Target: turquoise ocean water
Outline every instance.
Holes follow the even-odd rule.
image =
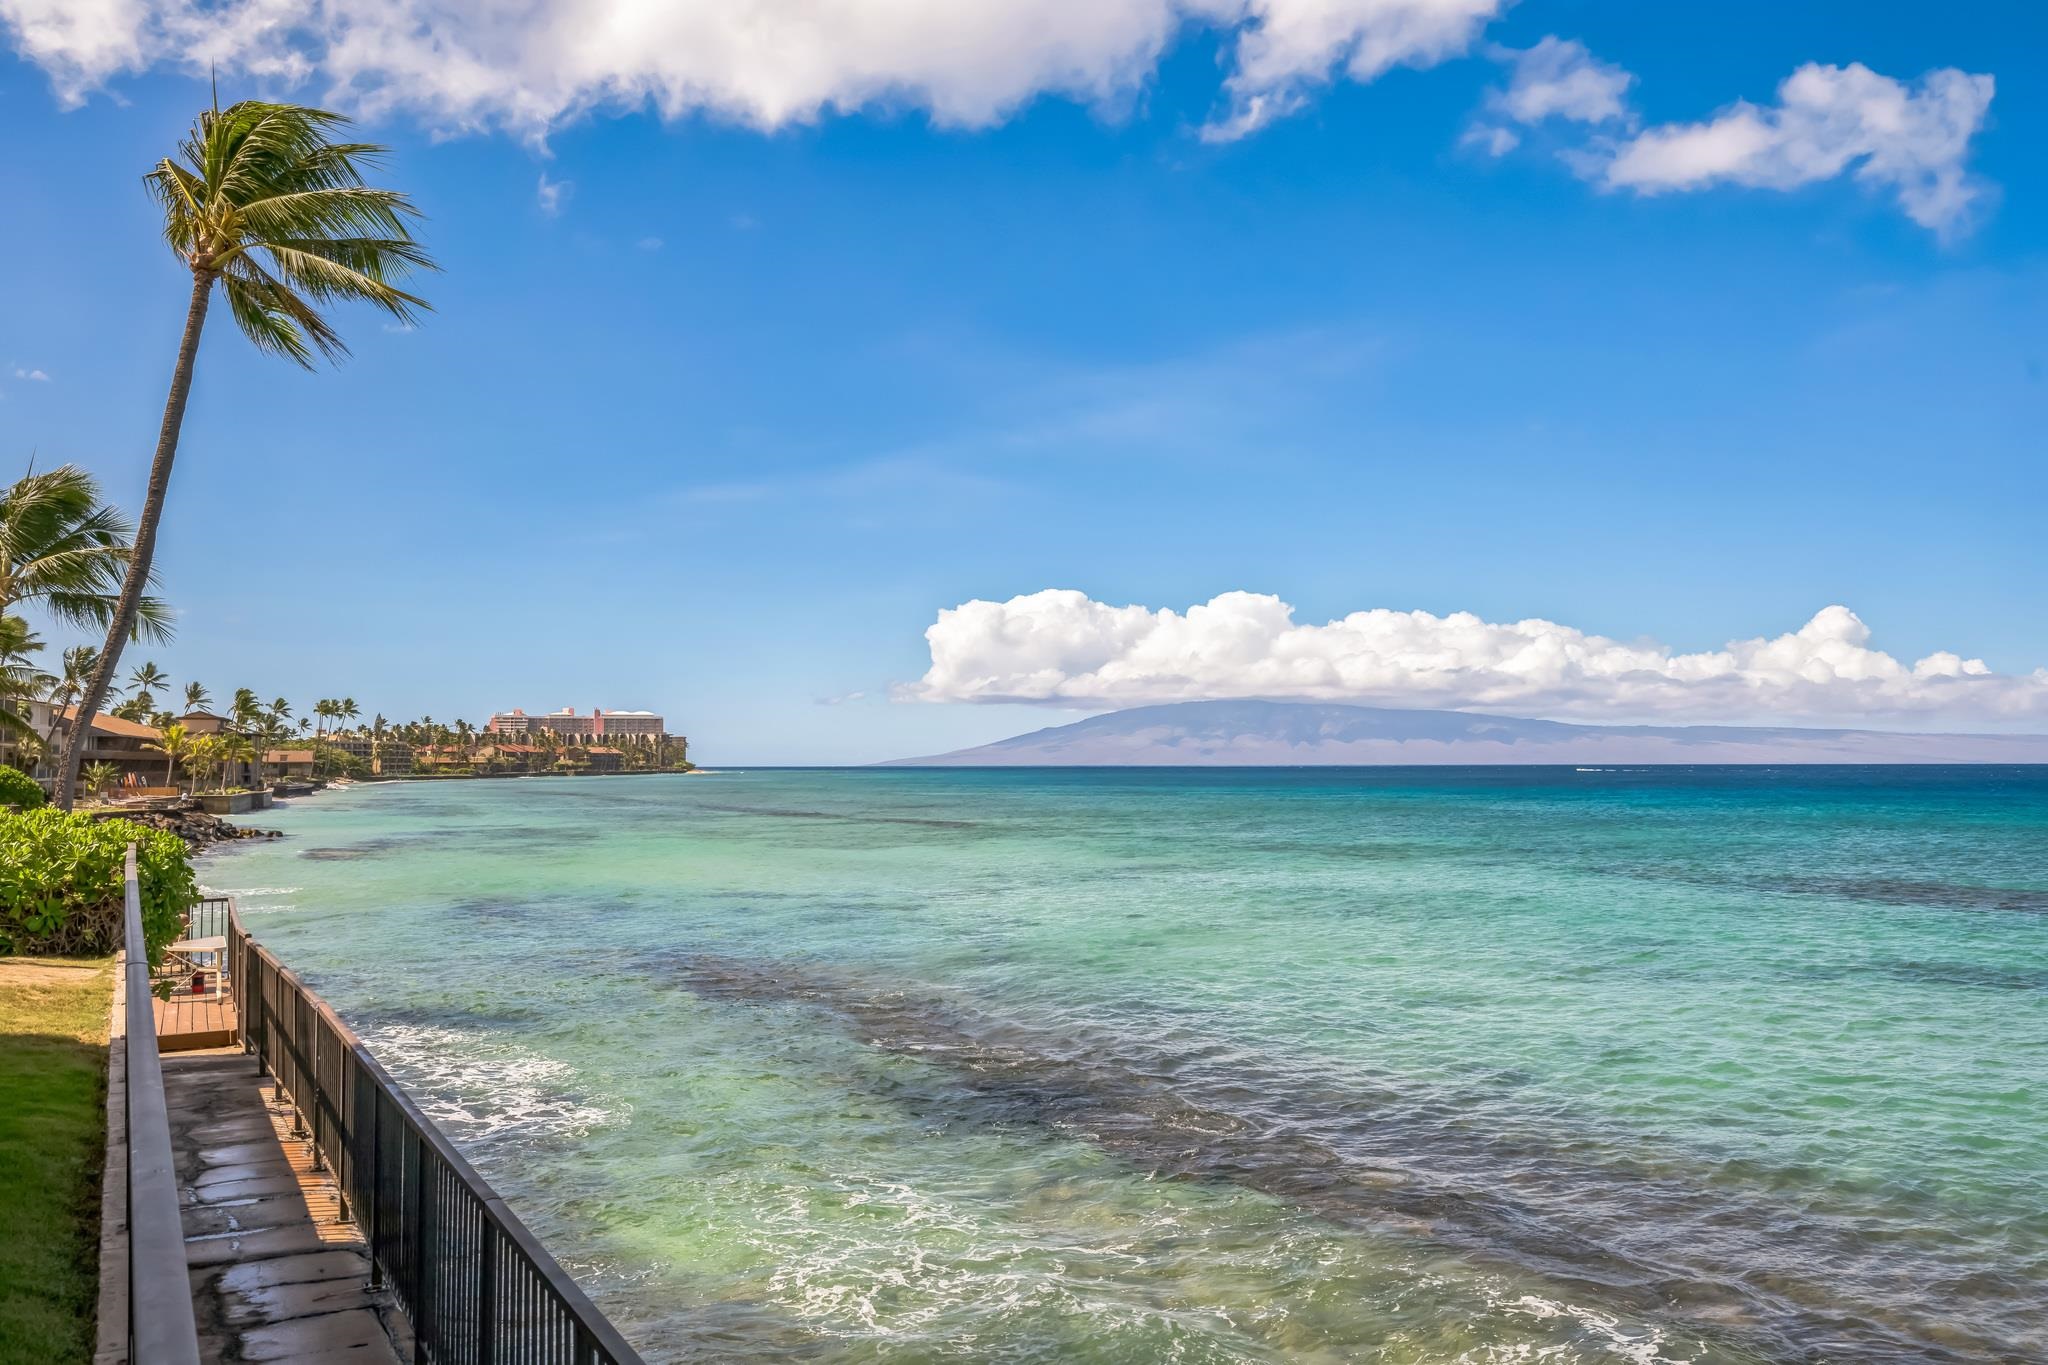
[[[208,856],[201,880],[239,895],[251,928],[336,1005],[652,1360],[1054,1362],[2048,1360],[2048,769],[1498,770],[831,771],[385,785],[326,794],[254,819],[290,836]]]

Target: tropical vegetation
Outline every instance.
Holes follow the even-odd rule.
[[[247,101],[202,113],[175,156],[164,158],[146,178],[161,208],[164,239],[191,278],[191,293],[139,524],[100,657],[79,701],[79,716],[58,775],[58,804],[68,808],[73,798],[83,733],[104,702],[144,597],[209,303],[218,284],[239,329],[260,350],[311,368],[316,356],[338,361],[348,350],[322,309],[350,301],[367,303],[410,326],[427,303],[397,286],[413,270],[433,266],[409,227],[420,215],[406,194],[369,185],[365,175],[386,149],[375,145],[341,140],[349,121],[336,113],[289,104]]]
[[[152,964],[160,960],[163,947],[178,936],[185,912],[200,898],[184,842],[176,835],[121,819],[101,819],[47,807],[18,814],[0,814],[0,954],[81,955],[109,954],[120,945],[127,845],[136,844],[145,944]]]
[[[11,748],[35,740],[21,704],[73,683],[72,663],[88,664],[87,656],[67,654],[65,675],[60,679],[42,669],[34,659],[45,647],[22,613],[33,610],[58,626],[105,630],[119,617],[119,589],[129,569],[132,531],[120,514],[102,502],[94,478],[73,465],[30,472],[0,491],[0,742]],[[133,634],[145,639],[168,639],[170,610],[154,596],[140,595],[130,625]]]
[[[0,765],[0,809],[11,807],[21,810],[29,810],[43,806],[46,802],[46,796],[40,785],[26,774],[10,766]]]

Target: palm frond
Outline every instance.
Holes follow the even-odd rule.
[[[316,356],[338,361],[348,349],[324,311],[336,303],[365,302],[408,324],[431,306],[398,284],[415,272],[437,268],[410,230],[423,215],[404,193],[367,184],[364,172],[377,168],[386,149],[376,144],[337,139],[350,121],[328,110],[247,100],[200,116],[176,157],[160,164],[147,179],[165,215],[165,241],[195,267],[219,278],[237,324],[257,348],[309,367]]]

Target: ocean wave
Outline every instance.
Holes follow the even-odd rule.
[[[567,1063],[479,1031],[432,1024],[394,1023],[366,1028],[362,1036],[372,1052],[398,1078],[424,1113],[462,1143],[486,1144],[509,1137],[582,1138],[597,1128],[625,1121],[632,1107],[623,1101],[579,1089],[574,1071]]]

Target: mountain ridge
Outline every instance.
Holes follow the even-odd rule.
[[[881,766],[1309,766],[1558,764],[1977,763],[2012,764],[2048,763],[2048,735],[1884,731],[1850,728],[1695,725],[1598,725],[1456,711],[1238,699],[1171,703],[1125,709],[949,753],[889,761]]]

